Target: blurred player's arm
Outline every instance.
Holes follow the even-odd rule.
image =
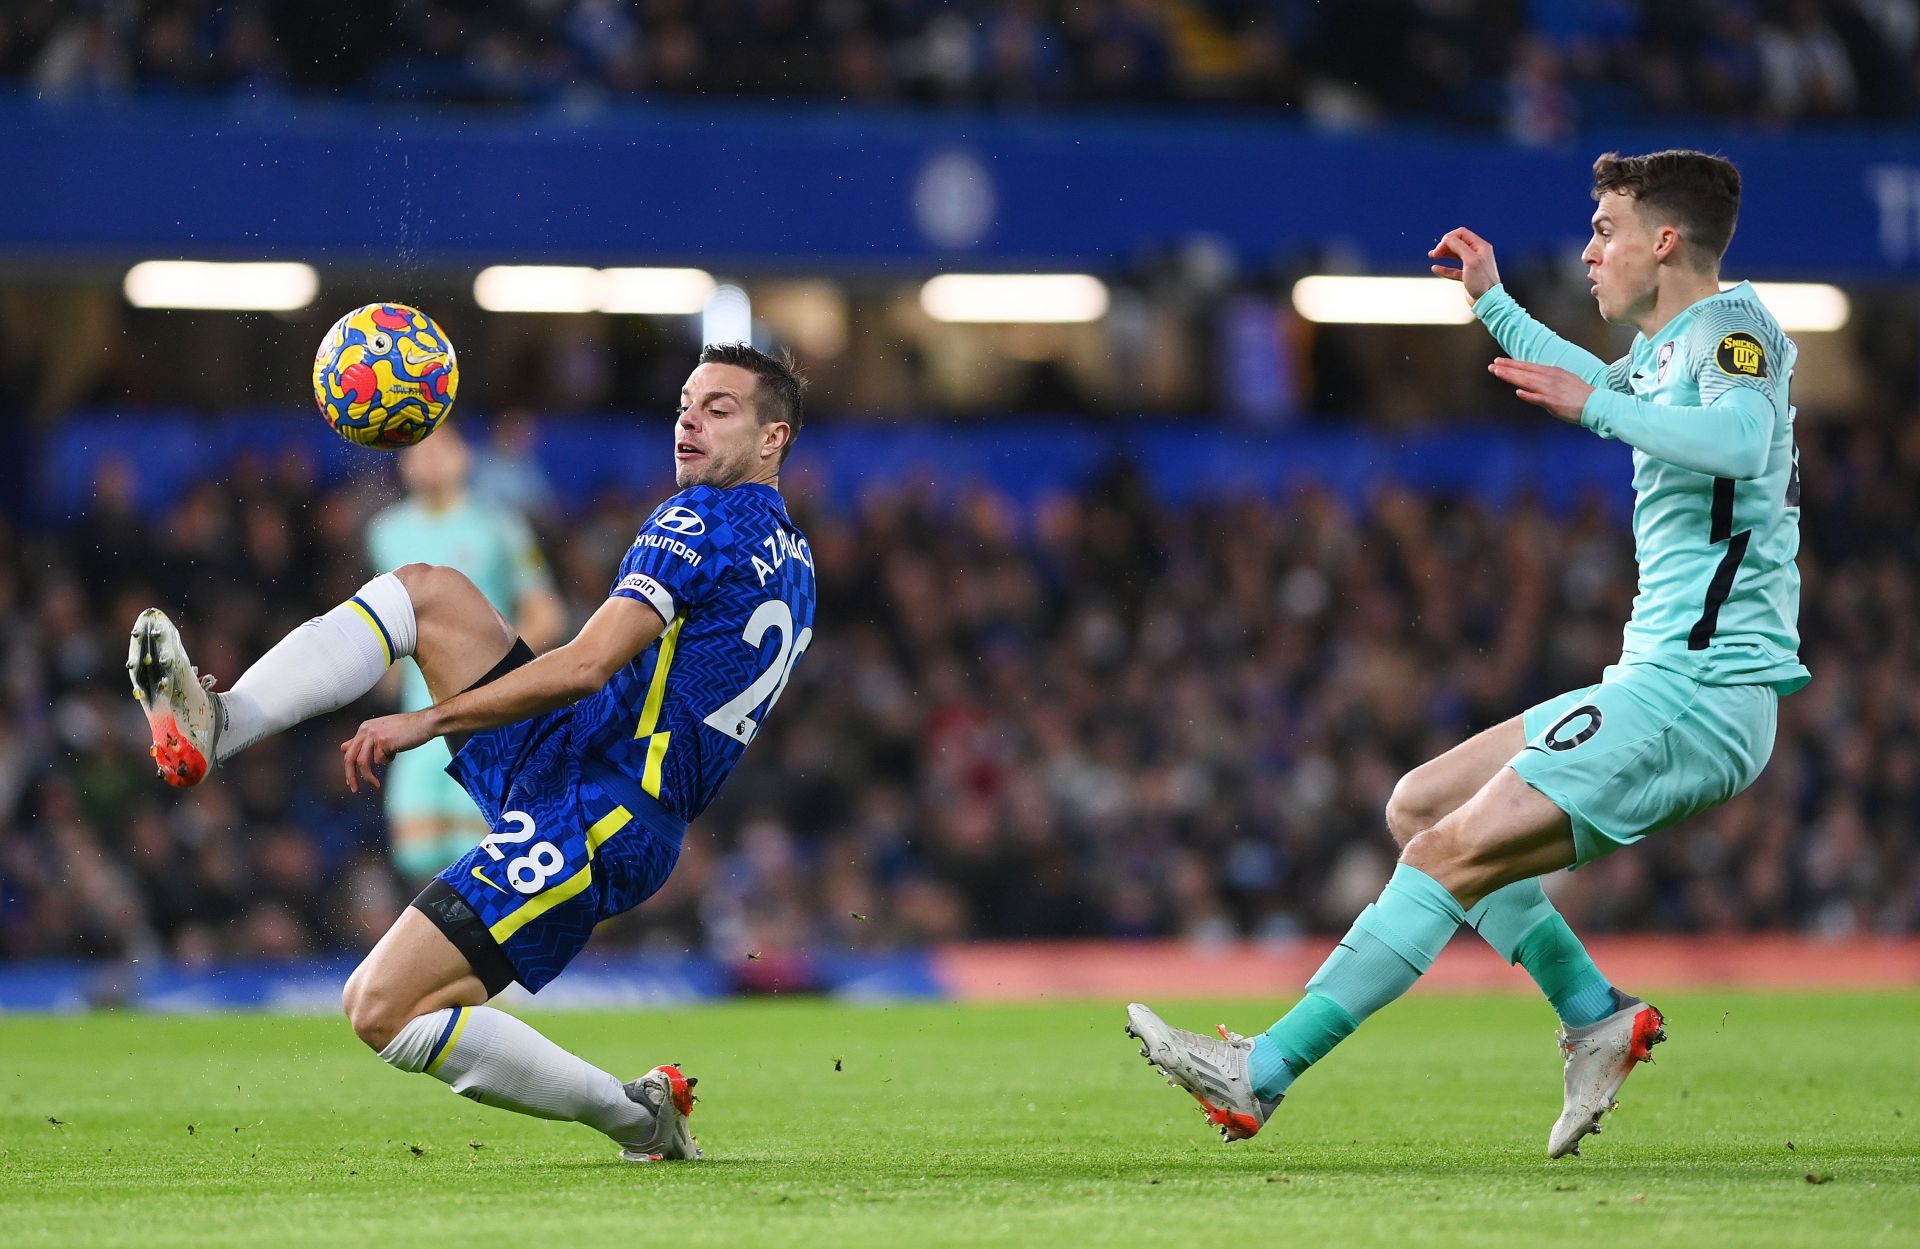
[[[531,527],[516,515],[509,528],[515,577],[514,598],[514,621],[519,634],[536,653],[543,653],[561,641],[566,623],[565,609],[547,564],[539,549]]]
[[[1429,253],[1434,260],[1457,260],[1459,268],[1437,263],[1431,266],[1433,274],[1463,283],[1474,313],[1508,355],[1527,362],[1564,369],[1591,385],[1600,386],[1607,375],[1607,363],[1551,331],[1516,302],[1501,283],[1493,246],[1464,226],[1448,233]]]
[[[366,721],[342,749],[349,787],[356,789],[361,778],[378,785],[376,768],[389,762],[395,755],[444,734],[473,732],[523,720],[577,701],[601,689],[617,670],[658,640],[667,622],[656,608],[639,600],[615,596],[604,602],[573,640],[482,686],[468,690],[427,709]]]
[[[520,635],[536,653],[544,653],[561,638],[565,624],[565,610],[559,595],[550,589],[522,592],[515,605],[515,626]]]

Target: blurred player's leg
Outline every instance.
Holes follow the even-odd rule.
[[[435,740],[397,756],[389,767],[381,789],[391,842],[391,858],[397,870],[416,890],[425,885],[433,876],[483,840],[491,830],[467,790],[444,771],[451,757],[444,741]]]
[[[488,831],[484,823],[455,821],[434,817],[390,821],[391,859],[398,874],[415,889],[422,887],[442,870],[484,839]],[[406,756],[395,759],[396,767]]]
[[[692,1111],[692,1084],[674,1067],[660,1067],[628,1085],[558,1046],[520,1019],[484,1005],[492,993],[461,951],[426,916],[410,906],[348,980],[342,1003],[357,1035],[385,1061],[403,1071],[428,1073],[474,1101],[538,1118],[580,1122],[599,1130],[619,1144],[628,1160],[700,1157],[684,1119]]]
[[[1521,965],[1535,981],[1567,1028],[1576,1030],[1596,1023],[1617,1010],[1615,991],[1535,879],[1512,883],[1489,895],[1467,913],[1467,921],[1508,963]],[[1462,806],[1527,745],[1527,716],[1556,720],[1559,702],[1578,703],[1584,690],[1483,731],[1402,778],[1388,801],[1387,820],[1395,840],[1403,846]]]

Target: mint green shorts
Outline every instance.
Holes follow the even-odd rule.
[[[473,826],[472,844],[476,844],[486,836],[489,830],[486,820],[464,787],[445,772],[450,756],[444,739],[435,738],[419,747],[395,756],[383,781],[383,796],[388,821],[393,824],[416,820],[432,820],[469,823]]]
[[[1584,864],[1732,799],[1756,779],[1771,755],[1777,726],[1778,694],[1765,685],[1711,685],[1647,663],[1608,667],[1601,683],[1541,703],[1523,714],[1527,745],[1509,764],[1526,782],[1569,815],[1579,864]]]

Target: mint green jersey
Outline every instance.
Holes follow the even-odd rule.
[[[512,620],[524,595],[552,589],[552,578],[526,521],[512,510],[489,504],[483,506],[469,497],[444,512],[431,513],[416,499],[407,499],[383,510],[368,524],[368,550],[375,566],[385,572],[406,563],[419,562],[449,566],[467,575],[497,609]],[[417,666],[408,662],[402,702],[408,710],[430,706],[429,692]]]
[[[1569,369],[1597,388],[1581,415],[1582,426],[1632,446],[1636,497],[1632,518],[1640,584],[1624,639],[1622,662],[1656,664],[1709,684],[1762,684],[1786,694],[1806,684],[1810,676],[1798,658],[1799,476],[1788,390],[1798,350],[1745,282],[1684,309],[1654,336],[1636,335],[1629,354],[1610,365],[1547,331],[1498,286],[1475,302],[1475,311],[1511,356]]]

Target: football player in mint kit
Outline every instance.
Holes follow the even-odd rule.
[[[1463,923],[1529,972],[1559,1014],[1565,1063],[1564,1106],[1549,1135],[1550,1158],[1578,1152],[1633,1068],[1665,1034],[1659,1010],[1612,987],[1543,892],[1538,876],[1591,861],[1729,800],[1757,778],[1774,746],[1778,700],[1810,680],[1797,655],[1799,483],[1788,389],[1797,350],[1745,282],[1722,292],[1719,269],[1737,220],[1741,179],[1729,161],[1693,151],[1670,151],[1635,157],[1603,156],[1594,165],[1592,237],[1583,255],[1601,315],[1638,331],[1629,354],[1610,365],[1545,329],[1501,287],[1492,245],[1464,227],[1445,235],[1432,251],[1434,274],[1462,282],[1477,315],[1506,353],[1489,368],[1524,401],[1633,449],[1638,590],[1620,659],[1597,684],[1556,697],[1478,735],[1404,777],[1388,802],[1387,824],[1404,851],[1394,877],[1308,984],[1306,997],[1263,1034],[1248,1039],[1221,1029],[1219,1039],[1170,1027],[1143,1005],[1130,1006],[1128,1028],[1149,1060],[1195,1097],[1227,1140],[1256,1134],[1295,1079],[1379,1008],[1409,989]]]

